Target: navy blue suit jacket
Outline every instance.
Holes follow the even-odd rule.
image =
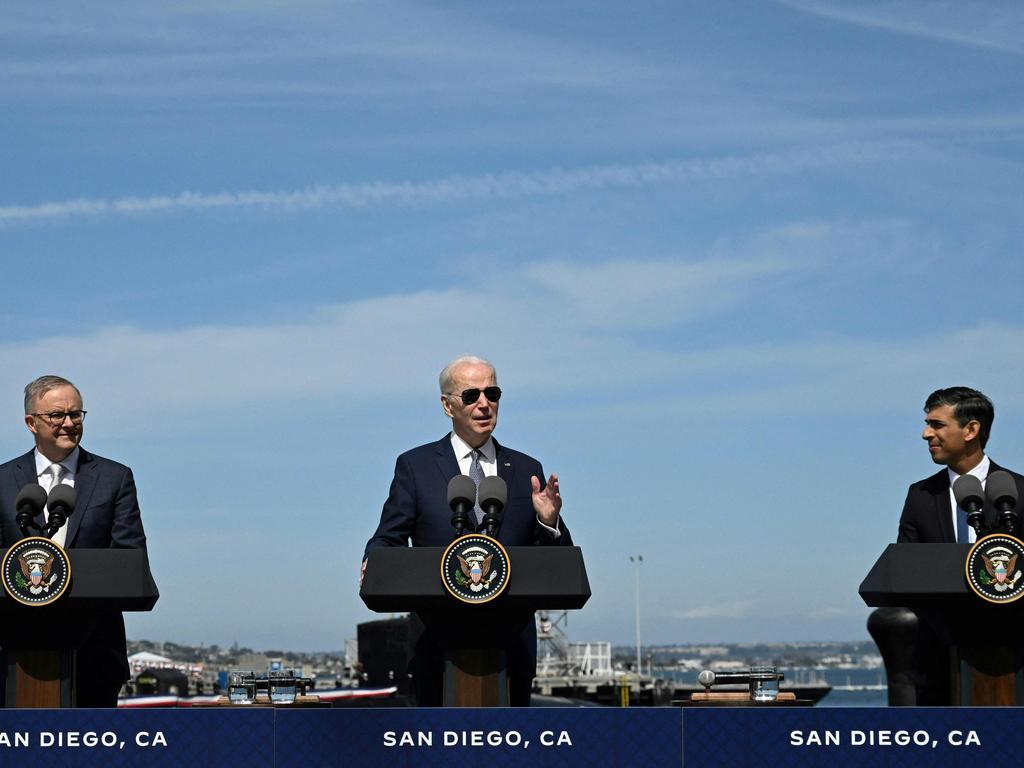
[[[461,472],[448,434],[437,442],[420,446],[398,456],[389,495],[383,508],[378,528],[367,544],[366,551],[383,546],[446,546],[454,539],[455,532],[451,522],[452,513],[447,503],[447,483]],[[557,525],[561,535],[556,538],[538,522],[532,501],[531,476],[538,477],[543,488],[546,481],[541,463],[530,456],[504,447],[495,440],[497,473],[507,483],[508,495],[498,539],[506,546],[553,545],[572,546],[571,535],[560,518]],[[512,674],[531,679],[535,674],[537,648],[536,631],[532,617],[528,616],[526,628],[510,649]],[[470,513],[470,530],[475,530],[475,517]],[[427,631],[423,636],[429,644],[434,642]]]
[[[447,489],[449,481],[461,472],[448,435],[436,442],[417,447],[398,457],[388,498],[384,505],[378,528],[367,544],[366,550],[381,546],[446,546],[454,539],[454,530],[451,524],[452,513],[447,502]],[[494,440],[498,475],[507,483],[508,497],[498,538],[505,546],[552,545],[572,545],[571,536],[560,518],[558,524],[561,534],[557,539],[539,524],[532,502],[531,476],[537,476],[543,488],[546,481],[541,463],[531,456],[506,448]],[[471,520],[469,530],[475,530],[476,520]]]
[[[68,519],[65,548],[146,548],[146,539],[141,519],[133,474],[127,466],[92,454],[80,448],[79,463],[75,476],[76,506]],[[79,652],[80,665],[87,664],[113,684],[116,675],[118,685],[129,677],[123,618],[119,612],[105,611],[96,617],[96,628]],[[0,537],[3,547],[9,547],[23,537],[16,520],[15,499],[23,485],[37,482],[34,451],[0,465]]]
[[[950,487],[948,471],[945,467],[934,475],[910,486],[900,520],[897,543],[956,543],[956,534],[952,520],[952,507],[949,492]],[[1018,511],[1024,511],[1024,477],[1014,472],[1009,472],[1015,481],[1019,494]],[[986,520],[991,522],[996,514],[986,502],[985,509]],[[990,473],[1004,469],[990,461]]]

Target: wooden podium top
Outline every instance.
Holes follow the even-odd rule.
[[[803,707],[813,706],[814,702],[809,699],[797,699],[795,693],[788,691],[780,692],[776,700],[772,701],[755,701],[750,698],[749,692],[743,691],[732,691],[728,692],[694,692],[689,699],[672,701],[673,706],[688,707]]]
[[[330,702],[321,702],[319,696],[313,695],[297,696],[294,702],[286,703],[272,703],[267,696],[257,696],[256,701],[249,703],[231,703],[226,695],[222,695],[213,700],[193,703],[191,707],[205,707],[266,708],[270,707],[283,708],[331,707]]]

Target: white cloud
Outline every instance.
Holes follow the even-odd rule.
[[[718,311],[791,265],[769,258],[761,262],[747,259],[682,263],[630,261],[599,265],[531,264],[523,274],[507,273],[500,285],[474,285],[325,306],[291,323],[259,326],[211,325],[171,330],[113,327],[96,332],[0,344],[0,392],[15,393],[33,376],[56,367],[124,415],[125,429],[131,429],[134,414],[159,401],[169,415],[213,406],[208,393],[230,389],[234,406],[290,400],[298,393],[339,401],[422,394],[444,360],[465,351],[484,351],[526,392],[543,391],[553,381],[587,381],[592,395],[618,391],[624,383],[659,382],[658,408],[689,408],[695,395],[712,411],[743,413],[764,408],[808,412],[863,400],[866,392],[886,392],[886,400],[916,400],[947,375],[950,360],[970,360],[965,378],[1000,400],[1012,397],[1014,383],[1024,378],[1024,360],[979,352],[1024,347],[1024,327],[985,324],[955,331],[873,340],[815,333],[756,344],[690,344],[683,350],[661,344],[657,335],[635,336],[630,318],[638,315],[648,326],[664,323],[684,324],[694,316],[686,298]],[[486,319],[460,328],[456,320],[468,317]],[[147,382],[144,403],[137,396],[139,382]],[[618,400],[602,408],[632,407]]]
[[[1018,3],[970,2],[966,0],[904,0],[862,3],[824,2],[817,0],[779,0],[790,7],[842,22],[888,30],[893,32],[963,45],[992,49],[1015,54],[1024,53],[1024,8]]]
[[[821,285],[836,280],[862,279],[883,269],[889,276],[927,261],[933,248],[928,239],[905,222],[885,221],[856,223],[809,221],[772,228],[744,238],[723,238],[697,254],[662,260],[623,259],[588,265],[559,261],[528,264],[525,275],[552,295],[548,312],[573,326],[595,329],[632,331],[668,327],[697,318],[726,314],[744,302],[758,301],[759,296],[782,290],[794,281],[815,280]]]
[[[718,314],[730,308],[743,296],[757,290],[760,280],[794,268],[794,264],[770,259],[723,260],[719,259],[684,263],[665,261],[624,261],[588,266],[556,262],[530,265],[527,272],[530,278],[556,295],[556,304],[568,303],[566,310],[577,322],[587,327],[630,330],[668,325],[710,313]]]
[[[194,99],[218,97],[236,102],[240,96],[290,99],[325,96],[416,97],[425,93],[491,93],[505,89],[559,87],[633,91],[687,81],[692,89],[711,90],[699,78],[632,51],[628,56],[567,37],[548,36],[480,20],[488,14],[416,3],[315,2],[273,3],[221,3],[185,7],[113,3],[99,7],[72,4],[59,19],[32,6],[15,8],[0,24],[0,38],[19,42],[6,48],[2,81],[28,99],[41,90],[51,98],[109,97]]]

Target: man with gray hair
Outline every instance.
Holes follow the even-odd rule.
[[[15,501],[21,487],[36,482],[48,492],[60,484],[74,486],[77,499],[75,510],[52,539],[65,548],[147,548],[132,472],[128,467],[90,453],[80,447],[86,413],[79,390],[66,378],[49,375],[37,378],[25,387],[25,424],[34,437],[35,447],[25,455],[0,465],[0,543],[7,548],[23,537],[16,519]],[[123,618],[118,611],[96,611],[94,630],[76,654],[75,687],[76,707],[114,707],[122,684],[129,676]]]
[[[367,544],[366,551],[383,546],[447,546],[454,537],[446,490],[450,479],[461,473],[477,480],[490,476],[500,476],[508,485],[508,498],[498,539],[506,546],[547,545],[572,545],[570,534],[561,518],[562,501],[556,474],[545,479],[543,468],[535,458],[502,446],[493,437],[501,395],[494,367],[486,360],[473,356],[462,356],[449,363],[440,374],[440,403],[445,416],[451,420],[452,431],[438,441],[414,448],[398,457],[388,499],[384,504],[378,528]],[[442,693],[441,677],[443,650],[427,630],[418,637],[411,665],[419,706],[440,706]],[[536,632],[531,616],[522,635],[511,639],[508,649],[511,704],[528,705],[536,664]],[[469,530],[477,530],[481,518],[470,514]]]

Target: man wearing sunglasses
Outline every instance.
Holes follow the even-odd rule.
[[[79,391],[70,381],[58,376],[41,376],[25,387],[25,424],[34,437],[35,447],[26,454],[0,466],[0,539],[7,548],[23,537],[16,520],[15,500],[21,488],[30,483],[38,483],[48,492],[58,484],[74,486],[76,498],[75,509],[66,522],[53,536],[53,540],[65,548],[146,548],[146,542],[132,472],[128,467],[90,453],[80,447],[86,414]],[[75,681],[76,703],[78,707],[115,707],[122,683],[129,678],[123,617],[118,611],[97,611],[95,629],[77,652]]]
[[[367,550],[382,546],[447,546],[454,536],[447,499],[447,482],[460,473],[478,480],[490,476],[500,476],[508,485],[508,497],[498,538],[505,546],[551,545],[572,545],[570,534],[560,517],[562,503],[556,474],[546,479],[540,461],[501,445],[493,438],[502,392],[497,383],[494,367],[481,357],[464,356],[451,361],[439,377],[441,406],[453,429],[440,440],[408,451],[398,458],[388,498],[384,505],[378,528],[367,544]],[[536,664],[536,633],[532,616],[525,617],[522,635],[509,640],[510,701],[515,707],[528,705]],[[442,693],[441,680],[443,651],[426,630],[418,638],[410,668],[413,674],[419,706],[440,706]],[[470,530],[476,530],[479,514],[470,513]],[[414,632],[423,627],[413,620]]]

